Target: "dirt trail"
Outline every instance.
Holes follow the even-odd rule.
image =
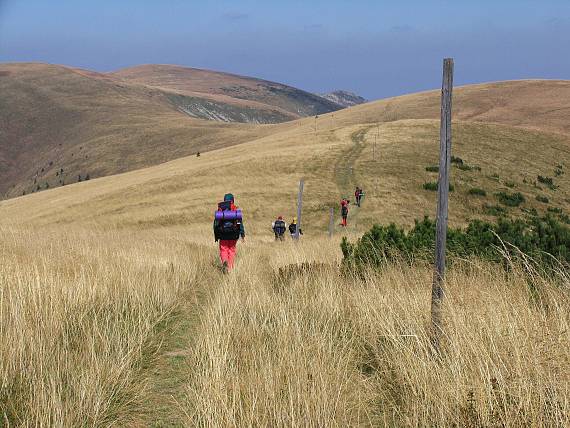
[[[349,227],[355,224],[358,218],[359,208],[357,207],[353,196],[355,187],[363,184],[355,181],[356,163],[365,148],[365,138],[367,133],[374,126],[367,126],[353,132],[350,137],[353,144],[347,150],[343,151],[336,161],[334,171],[334,178],[341,197],[347,197],[351,202],[348,220]],[[335,231],[339,228],[338,224],[335,224]]]
[[[185,416],[179,403],[183,403],[188,377],[188,361],[196,332],[199,327],[201,313],[211,296],[211,290],[203,286],[223,280],[221,272],[208,265],[209,269],[204,269],[189,286],[194,288],[187,291],[181,299],[180,306],[165,326],[162,335],[162,345],[159,353],[145,369],[145,374],[148,378],[149,392],[149,398],[141,415],[142,425],[152,427],[182,427]]]

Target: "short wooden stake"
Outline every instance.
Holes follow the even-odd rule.
[[[300,236],[301,223],[302,207],[302,199],[304,184],[304,179],[301,179],[299,185],[298,197],[297,206],[297,227],[294,235],[294,239],[298,240]]]

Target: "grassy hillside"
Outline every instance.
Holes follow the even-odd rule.
[[[297,122],[277,133],[243,144],[205,153],[200,157],[183,158],[150,168],[70,186],[2,202],[0,208],[7,222],[44,224],[85,222],[131,228],[179,227],[199,233],[208,233],[212,208],[225,192],[232,191],[246,213],[248,226],[259,236],[271,237],[267,228],[273,218],[281,213],[289,219],[294,213],[296,191],[300,177],[306,178],[304,217],[306,234],[321,234],[326,229],[329,207],[337,208],[341,196],[351,196],[355,185],[361,185],[366,191],[364,208],[353,208],[350,217],[351,230],[362,232],[376,222],[394,221],[409,225],[417,218],[434,214],[436,192],[424,189],[424,184],[437,181],[437,173],[425,170],[437,164],[439,126],[437,121],[426,119],[332,127],[338,117],[321,116],[316,134],[311,119]],[[464,223],[472,218],[489,218],[499,211],[518,217],[533,209],[544,213],[550,208],[569,213],[570,203],[570,153],[567,137],[563,134],[532,131],[508,126],[456,121],[454,125],[453,155],[462,159],[463,165],[454,163],[451,178],[455,190],[451,193],[450,222],[455,225]],[[507,194],[521,193],[526,201],[514,208],[501,203],[499,192]],[[553,180],[553,186],[539,182],[539,176]],[[472,189],[481,189],[486,195],[471,194]],[[548,198],[548,203],[537,200],[536,196]]]
[[[432,268],[423,262],[393,263],[383,270],[340,275],[340,237],[356,238],[375,222],[411,225],[416,218],[434,214],[436,193],[423,187],[434,180],[438,146],[437,92],[387,100],[271,127],[242,128],[245,142],[128,173],[95,179],[0,202],[0,327],[0,417],[12,425],[227,426],[565,426],[570,425],[570,280],[565,270],[548,276],[527,266],[509,265],[509,270],[474,259],[458,261],[448,268],[444,312],[445,339],[441,358],[435,358],[429,344],[429,305]],[[470,219],[550,211],[561,218],[570,215],[570,138],[560,109],[529,102],[527,109],[511,86],[521,85],[521,93],[562,92],[565,82],[512,82],[456,89],[453,135],[453,162],[450,222],[456,226]],[[246,241],[239,243],[236,269],[228,276],[220,272],[211,226],[215,203],[230,190],[245,213]],[[303,228],[305,233],[300,243],[275,243],[269,225],[276,215],[293,216],[299,177],[305,177]],[[351,196],[357,183],[367,191],[362,209],[351,208],[348,227],[327,238],[328,209],[337,206],[341,196]],[[515,192],[525,199],[518,207],[505,204]],[[488,100],[506,99],[501,110]]]
[[[0,104],[0,118],[4,124],[0,131],[0,194],[11,197],[74,183],[88,175],[90,179],[132,170],[193,154],[274,135],[276,139],[290,131],[308,132],[315,124],[318,130],[340,129],[361,124],[409,119],[437,119],[439,94],[434,92],[411,95],[366,104],[305,121],[287,123],[270,127],[224,123],[194,119],[180,110],[196,101],[178,85],[181,78],[177,75],[172,87],[162,88],[145,86],[107,75],[62,67],[38,64],[5,64],[0,67],[0,87],[4,95]],[[563,134],[568,133],[565,105],[570,84],[560,81],[521,81],[472,86],[455,89],[455,118],[472,122],[495,123]],[[220,114],[233,114],[223,95],[213,93],[209,102],[223,107]],[[223,79],[203,82],[194,76],[198,89],[216,91]],[[149,66],[131,70],[135,77],[146,70]],[[159,73],[157,79],[168,85],[165,75]],[[246,109],[258,101],[240,100],[249,104],[241,107]],[[183,92],[168,92],[175,89]]]
[[[213,71],[170,65],[145,65],[123,69],[110,74],[128,81],[176,92],[184,95],[244,106],[254,106],[258,108],[273,109],[277,108],[290,119],[315,115],[338,110],[343,107],[335,102],[307,92],[285,85],[260,79]],[[187,112],[192,115],[199,113],[190,108]]]
[[[2,64],[0,68],[0,89],[3,95],[0,101],[0,193],[11,197],[38,190],[38,186],[42,190],[76,182],[79,175],[93,178],[140,168],[206,150],[210,150],[245,141],[266,132],[265,128],[239,124],[234,125],[194,119],[179,111],[172,101],[173,94],[141,86],[124,83],[104,75],[58,66],[39,64]],[[63,176],[59,175],[63,167]]]

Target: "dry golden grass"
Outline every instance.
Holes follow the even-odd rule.
[[[369,272],[363,279],[341,277],[335,268],[339,255],[337,242],[319,240],[298,245],[243,244],[236,272],[223,280],[205,281],[198,271],[212,268],[213,251],[166,232],[128,237],[118,232],[70,231],[21,232],[3,229],[2,277],[2,408],[11,424],[76,425],[140,424],[147,420],[149,401],[153,403],[145,360],[152,360],[170,316],[180,311],[189,291],[206,287],[213,294],[202,310],[194,346],[181,354],[188,357],[187,401],[171,404],[175,412],[186,415],[186,425],[247,426],[427,425],[485,425],[530,426],[568,424],[569,322],[568,278],[562,277],[558,283],[535,278],[536,293],[529,293],[528,277],[519,272],[498,276],[495,267],[477,263],[458,266],[450,271],[446,311],[447,343],[445,358],[438,362],[429,355],[427,336],[430,272],[426,267],[393,266],[380,274]],[[278,268],[306,262],[323,263],[306,272],[277,275]]]
[[[560,426],[569,425],[570,379],[569,281],[566,272],[555,278],[530,277],[516,268],[507,275],[494,266],[475,261],[459,263],[449,270],[445,313],[446,337],[444,358],[437,360],[430,355],[427,336],[431,274],[429,266],[392,265],[381,272],[366,272],[362,277],[340,276],[336,267],[340,260],[339,231],[332,241],[325,238],[329,208],[359,184],[368,192],[362,210],[352,209],[345,235],[355,239],[374,222],[407,224],[435,209],[435,194],[421,189],[422,183],[434,179],[424,168],[437,159],[437,122],[431,119],[385,119],[376,138],[375,115],[382,112],[365,106],[320,117],[316,133],[313,118],[272,127],[271,134],[234,146],[111,177],[107,177],[0,202],[0,260],[0,406],[5,426],[163,426],[168,424],[194,426],[344,426],[349,425],[428,426]],[[534,200],[535,193],[547,194],[552,205],[567,211],[570,204],[568,137],[559,129],[551,133],[507,126],[455,121],[453,151],[482,172],[453,169],[450,220],[454,225],[482,215],[483,200],[466,197],[469,187],[481,187],[489,193],[486,202],[495,203],[492,193],[508,189],[507,178],[527,199],[524,208],[547,209]],[[230,190],[245,213],[247,241],[240,244],[236,270],[224,278],[218,271],[211,226],[214,203]],[[273,243],[269,224],[276,215],[293,216],[298,178],[306,177],[302,243]],[[538,175],[551,176],[559,163],[566,172],[555,179],[558,189],[537,189],[531,181]],[[313,270],[288,267],[314,261]],[[377,137],[376,158],[372,160],[372,146]]]
[[[431,270],[428,266],[395,264],[380,272],[367,272],[361,277],[339,275],[340,252],[337,239],[315,238],[281,244],[259,239],[241,243],[235,272],[223,278],[216,269],[215,248],[208,234],[182,234],[175,228],[151,232],[47,228],[39,230],[2,229],[0,284],[0,378],[2,382],[0,405],[6,426],[110,426],[162,426],[166,423],[189,426],[563,426],[569,423],[570,394],[570,280],[563,274],[556,278],[532,277],[517,269],[508,274],[498,272],[496,266],[475,261],[458,264],[449,270],[445,311],[446,340],[443,358],[437,361],[430,352],[428,337]],[[208,296],[196,306],[196,292]],[[308,269],[298,267],[310,262]]]
[[[551,281],[535,278],[529,285],[529,278],[519,270],[498,275],[496,267],[475,261],[456,266],[449,272],[445,310],[446,340],[444,355],[439,361],[430,351],[428,332],[431,270],[424,266],[394,265],[379,273],[368,272],[361,278],[340,276],[332,263],[337,245],[321,242],[287,247],[270,255],[265,251],[249,250],[234,275],[221,285],[205,310],[190,361],[186,403],[187,425],[211,426],[567,426],[570,422],[570,311],[569,279],[566,275]],[[270,266],[317,259],[327,263],[279,278]]]
[[[363,210],[352,209],[349,221],[352,231],[363,232],[376,222],[411,225],[415,219],[434,214],[436,192],[424,191],[422,183],[437,180],[437,174],[426,172],[425,167],[436,163],[438,146],[438,123],[432,120],[405,120],[380,124],[378,129],[373,123],[333,128],[322,117],[322,128],[315,134],[309,121],[300,122],[296,128],[287,128],[276,134],[231,147],[203,154],[200,158],[187,157],[149,168],[117,176],[103,178],[0,202],[0,211],[6,223],[23,224],[97,224],[101,226],[140,229],[176,227],[195,233],[208,233],[212,209],[225,192],[232,191],[248,217],[246,225],[255,236],[272,237],[268,227],[272,219],[281,214],[290,219],[294,214],[298,181],[302,176],[306,179],[304,213],[305,231],[313,236],[325,233],[330,206],[337,209],[341,196],[351,196],[357,184],[367,191]],[[515,191],[523,193],[527,200],[523,207],[545,212],[548,207],[558,207],[568,212],[570,208],[570,171],[554,178],[558,189],[538,188],[533,185],[538,175],[554,177],[554,171],[559,164],[570,166],[570,152],[567,148],[568,137],[503,126],[457,122],[454,126],[453,154],[462,158],[469,164],[479,166],[482,171],[462,171],[454,166],[450,177],[456,188],[450,197],[450,220],[453,225],[465,224],[471,218],[488,218],[483,211],[483,204],[498,204],[494,192]],[[471,187],[480,187],[488,192],[485,198],[469,196],[468,192]],[[541,204],[534,199],[537,194],[549,196],[550,204]],[[509,211],[514,217],[524,214],[518,207]],[[512,190],[505,185],[510,180],[517,186]],[[373,144],[377,138],[376,156],[373,161]]]
[[[171,236],[129,236],[112,232],[90,231],[64,231],[24,232],[2,228],[0,248],[0,395],[0,426],[105,426],[130,423],[137,425],[144,413],[149,395],[148,377],[145,366],[151,363],[159,347],[163,334],[179,307],[180,298],[189,299],[195,289],[204,261],[196,247]]]

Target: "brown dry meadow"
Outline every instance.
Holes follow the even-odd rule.
[[[355,239],[375,222],[407,225],[435,210],[435,194],[421,187],[437,175],[424,170],[437,160],[438,124],[434,117],[413,117],[431,109],[432,94],[420,94],[358,107],[319,117],[315,132],[314,117],[270,128],[248,142],[151,167],[0,202],[0,421],[8,426],[570,426],[570,279],[566,271],[550,277],[515,265],[511,270],[476,260],[463,260],[450,267],[447,278],[444,352],[440,360],[431,355],[428,339],[431,267],[421,263],[395,263],[380,271],[340,274],[340,235]],[[520,192],[526,199],[521,207],[505,208],[513,218],[535,208],[542,215],[551,207],[568,213],[570,205],[570,141],[559,109],[538,121],[518,101],[511,105],[513,86],[498,84],[501,102],[490,108],[484,102],[461,105],[478,87],[458,91],[459,120],[454,123],[454,154],[479,170],[452,169],[450,224],[461,225],[473,218],[493,219],[484,209],[485,204],[498,205],[495,192]],[[211,229],[212,210],[226,191],[232,191],[245,213],[247,240],[240,245],[236,270],[225,277],[219,272]],[[298,179],[306,179],[302,242],[273,243],[269,225],[276,215],[293,216]],[[348,229],[327,240],[328,207],[335,207],[341,196],[350,196],[357,184],[366,189],[363,209],[351,208]],[[538,175],[554,178],[554,188],[535,182]],[[518,83],[522,95],[540,83]],[[485,189],[487,196],[470,196],[469,188]],[[495,85],[481,85],[478,90],[494,94]],[[548,196],[548,204],[535,200],[538,195]]]
[[[324,239],[278,245],[269,242],[243,243],[237,269],[224,277],[215,268],[215,250],[210,242],[193,242],[176,234],[142,232],[134,236],[117,231],[22,231],[2,229],[0,372],[2,383],[1,403],[5,426],[150,426],[180,425],[191,426],[567,426],[570,422],[570,280],[565,273],[549,279],[516,269],[508,273],[476,260],[458,263],[449,271],[445,312],[446,335],[444,356],[439,361],[431,355],[428,338],[431,267],[395,264],[380,272],[365,272],[362,276],[340,275],[338,242]],[[290,267],[302,263],[313,263],[307,270]]]

